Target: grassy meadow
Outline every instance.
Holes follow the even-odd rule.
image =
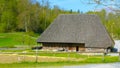
[[[24,47],[26,45],[27,46],[31,45],[32,46],[37,44],[36,41],[38,37],[39,36],[31,33],[18,32],[14,32],[16,33],[0,33],[0,47],[15,47],[19,46],[17,47],[22,46]],[[30,34],[31,34],[31,35],[30,36]]]

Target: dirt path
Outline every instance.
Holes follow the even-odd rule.
[[[22,62],[35,62],[36,60],[36,56],[29,55],[25,55],[11,54],[0,54],[0,63],[9,63]],[[36,61],[41,62],[52,62],[65,61],[80,61],[85,59],[70,58],[64,57],[57,57],[43,56],[38,56],[37,58],[39,59]]]

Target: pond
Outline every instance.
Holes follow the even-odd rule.
[[[92,64],[82,65],[78,65],[68,66],[64,66],[52,67],[42,67],[45,68],[120,68],[120,63],[108,63],[106,64]]]

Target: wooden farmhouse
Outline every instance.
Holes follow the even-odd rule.
[[[50,50],[58,50],[62,49],[68,51],[93,51],[91,50],[96,51],[101,51],[108,48],[113,47],[114,43],[114,42],[110,35],[107,31],[106,29],[101,22],[99,17],[96,15],[80,14],[62,14],[58,16],[52,23],[41,35],[38,39],[37,41],[38,43],[42,43],[43,47],[43,49]]]

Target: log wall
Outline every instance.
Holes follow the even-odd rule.
[[[78,44],[74,43],[76,44],[72,43],[43,43],[43,49],[46,50],[60,50],[64,49],[66,51],[77,51],[77,47],[78,47],[78,51],[85,51],[85,45],[83,44]]]
[[[85,48],[85,44],[81,44],[67,43],[42,43],[43,45],[43,50],[55,50],[56,51],[65,49],[63,50],[68,51],[76,52],[77,50],[78,49],[78,52],[103,52],[105,50],[102,48]],[[78,48],[77,48],[77,47],[78,47]]]

